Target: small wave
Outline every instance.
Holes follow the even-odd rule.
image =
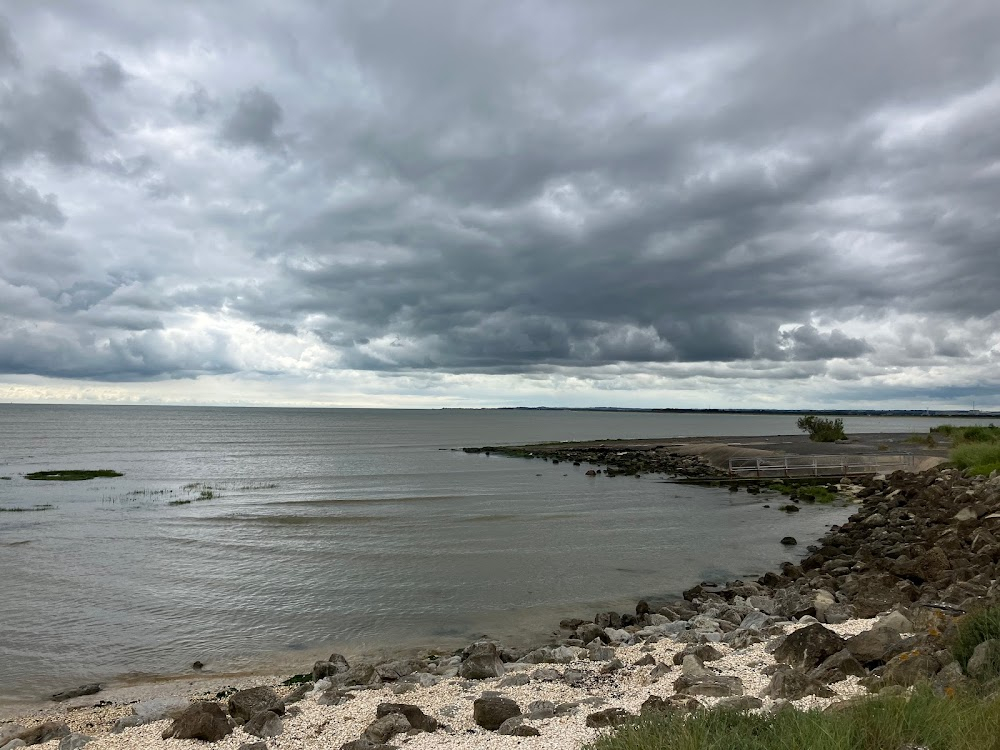
[[[382,504],[424,502],[437,502],[463,499],[458,495],[435,495],[433,496],[418,496],[355,498],[334,498],[311,500],[281,500],[268,503],[269,506],[296,506],[317,507],[336,506],[352,504]]]
[[[350,515],[322,516],[300,515],[262,515],[258,516],[232,516],[214,519],[222,523],[234,521],[246,523],[252,523],[280,525],[329,525],[373,523],[381,521],[392,520],[376,516]]]
[[[471,523],[480,523],[499,522],[517,520],[520,516],[513,514],[488,514],[490,515],[472,516],[461,519],[462,522]]]
[[[20,541],[12,542],[0,544],[0,546],[7,547],[14,547],[21,546],[29,544],[35,540],[24,540]]]

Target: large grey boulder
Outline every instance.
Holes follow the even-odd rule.
[[[907,652],[893,657],[881,670],[881,685],[898,685],[904,687],[910,687],[922,681],[932,679],[941,670],[941,664],[933,655],[916,652]]]
[[[891,652],[902,640],[898,632],[888,627],[880,628],[876,628],[860,633],[848,639],[846,643],[846,648],[860,663],[871,666],[877,666],[886,662],[891,658]]]
[[[831,697],[835,694],[831,689],[806,674],[800,670],[786,665],[780,665],[773,675],[763,694],[767,697],[775,699],[796,700],[811,695],[822,697]]]
[[[829,657],[845,648],[846,642],[838,635],[821,624],[816,623],[789,633],[774,653],[775,660],[805,671],[813,669]]]
[[[527,705],[524,715],[527,719],[539,720],[551,718],[555,716],[556,705],[552,702],[547,700],[536,700]]]
[[[342,654],[333,653],[326,661],[318,661],[314,664],[313,671],[313,681],[317,681],[323,678],[345,673],[351,668],[346,658]]]
[[[402,713],[389,713],[375,719],[362,733],[361,739],[366,740],[373,745],[381,745],[386,743],[398,734],[407,733],[412,727]]]
[[[1000,672],[1000,640],[991,639],[977,645],[967,663],[966,671],[972,678],[985,682],[997,677]]]
[[[236,723],[243,724],[262,711],[271,711],[279,716],[284,714],[285,710],[284,704],[275,691],[271,687],[261,686],[236,692],[228,699],[228,707],[230,715]]]
[[[215,702],[201,701],[192,704],[174,720],[172,724],[163,732],[162,739],[196,739],[208,742],[216,742],[233,732],[233,728],[222,710]]]
[[[521,715],[522,711],[516,702],[508,698],[497,696],[488,696],[476,699],[473,704],[474,714],[474,720],[479,726],[495,732],[508,719]]]
[[[502,677],[504,673],[504,666],[496,644],[490,641],[482,641],[473,643],[459,667],[459,675],[466,679],[485,679]]]
[[[652,694],[641,704],[640,714],[661,713],[688,713],[702,709],[703,705],[696,698],[689,696],[675,695],[665,698]]]
[[[425,714],[418,706],[410,704],[392,703],[380,703],[376,710],[376,717],[380,718],[392,713],[397,713],[404,716],[412,728],[425,732],[432,732],[436,731],[438,727],[438,723],[436,719]]]
[[[841,681],[850,676],[865,677],[868,673],[866,669],[846,648],[825,659],[819,666],[809,672],[810,677],[822,683],[827,684]]]
[[[15,724],[4,726],[5,727],[0,727],[0,749],[8,742],[27,730],[23,725]]]
[[[47,721],[33,727],[18,734],[15,738],[22,740],[27,746],[41,744],[56,739],[68,736],[71,732],[69,726],[63,722]]]
[[[189,701],[183,698],[163,697],[142,701],[132,706],[132,714],[118,718],[112,726],[112,733],[120,733],[126,729],[139,726],[169,718],[173,719],[180,715],[189,705]]]
[[[382,681],[373,665],[362,662],[351,667],[346,671],[328,677],[333,685],[339,687],[347,687],[349,686],[374,688],[382,686]]]
[[[557,647],[543,647],[530,652],[522,657],[521,661],[525,663],[548,663],[567,664],[572,662],[586,659],[589,655],[588,650],[583,648],[571,646],[561,646]]]
[[[259,712],[244,724],[243,730],[249,734],[265,739],[275,737],[281,734],[284,728],[281,717],[276,713],[270,710],[265,710]]]
[[[727,697],[735,696],[744,694],[744,687],[742,682],[739,678],[725,675],[708,674],[703,676],[693,676],[683,675],[674,682],[674,688],[677,693],[684,696]]]
[[[596,639],[600,640],[604,643],[609,643],[610,639],[604,628],[594,623],[585,623],[578,628],[576,632],[577,637],[586,644]]]
[[[418,661],[410,659],[396,660],[382,663],[375,666],[375,670],[381,679],[386,682],[392,682],[397,681],[412,674],[423,667],[424,665]]]
[[[593,728],[599,728],[619,726],[637,718],[621,707],[614,707],[589,714],[586,719],[586,726]]]

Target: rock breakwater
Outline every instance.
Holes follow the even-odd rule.
[[[463,448],[464,452],[472,454],[496,455],[550,461],[554,464],[565,462],[575,465],[592,464],[594,475],[602,473],[609,477],[654,474],[688,477],[706,477],[723,476],[723,473],[702,456],[695,454],[685,454],[672,450],[666,444],[637,447],[586,444],[578,446],[542,445],[535,446]]]

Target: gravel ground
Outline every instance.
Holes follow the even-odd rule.
[[[540,668],[575,669],[587,674],[578,686],[535,680],[524,686],[498,687],[499,679],[472,681],[453,678],[397,696],[390,687],[355,692],[356,698],[338,706],[320,706],[311,695],[291,707],[293,715],[285,717],[283,734],[267,742],[273,750],[336,750],[344,743],[355,739],[375,717],[376,706],[383,702],[414,703],[443,724],[436,733],[397,737],[393,742],[414,750],[452,748],[483,750],[514,748],[577,750],[598,736],[598,731],[585,726],[588,713],[617,706],[635,714],[651,693],[663,697],[673,694],[673,682],[681,673],[681,667],[672,665],[672,656],[685,646],[666,638],[654,644],[618,647],[615,654],[625,667],[612,675],[599,674],[604,662],[579,661],[568,665],[512,665],[507,674],[531,673]],[[157,695],[176,695],[197,699],[213,696],[222,683],[201,682],[195,683],[169,683],[115,691],[121,695],[101,695],[102,700],[114,704],[94,707],[94,695],[86,705],[53,707],[21,718],[18,722],[29,726],[46,718],[66,721],[73,729],[96,737],[86,748],[90,750],[205,748],[207,744],[191,740],[163,740],[160,735],[171,722],[162,721],[112,734],[108,731],[116,718],[131,713],[128,702]],[[502,736],[478,727],[473,720],[472,702],[488,689],[513,699],[524,709],[531,701],[587,701],[573,715],[526,722],[540,730],[541,737]],[[746,694],[762,698],[765,711],[774,703],[761,695],[769,680],[762,670],[776,662],[761,643],[737,651],[716,643],[724,657],[705,666],[742,679]],[[864,693],[854,677],[830,686],[837,694],[832,698],[805,698],[793,704],[802,709],[821,708],[832,702]],[[212,747],[222,750],[234,750],[258,739],[238,730]],[[846,637],[871,628],[875,620],[852,620],[829,628]],[[635,666],[635,662],[650,653],[658,663],[671,666],[670,673],[651,681],[652,666]],[[224,684],[245,687],[263,684],[276,685],[275,679],[257,678]],[[35,747],[56,750],[58,740]],[[709,706],[719,699],[703,698]],[[784,632],[790,632],[799,626],[788,625]]]

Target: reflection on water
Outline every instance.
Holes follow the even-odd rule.
[[[847,515],[843,509],[815,506],[791,517],[761,507],[764,498],[643,479],[586,478],[585,468],[471,454],[438,448],[551,440],[795,432],[793,417],[498,411],[402,411],[0,406],[0,475],[0,508],[53,504],[53,509],[35,513],[0,513],[0,699],[31,699],[68,686],[128,674],[169,674],[183,671],[197,658],[217,671],[277,665],[300,671],[315,653],[372,651],[388,646],[447,645],[486,633],[513,638],[546,634],[562,616],[590,616],[599,609],[632,607],[636,598],[671,595],[700,580],[759,574],[791,554],[777,542],[785,534],[810,539]],[[25,481],[24,472],[68,468],[114,468],[126,476],[75,483]],[[877,423],[847,429],[912,429]]]

